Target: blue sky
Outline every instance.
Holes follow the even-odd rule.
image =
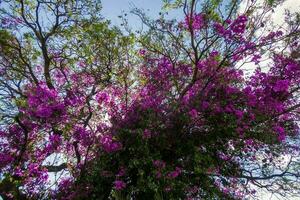
[[[160,0],[102,0],[102,5],[103,7],[102,12],[103,16],[109,19],[114,23],[119,20],[117,16],[121,14],[123,10],[124,11],[128,13],[133,7],[136,7],[144,9],[149,14],[153,16],[157,16],[162,6],[162,1]]]
[[[137,28],[141,27],[141,21],[135,16],[134,16],[128,12],[135,7],[139,8],[144,10],[147,15],[152,18],[157,18],[159,15],[160,10],[161,12],[162,4],[163,6],[162,0],[102,0],[102,15],[107,19],[111,20],[112,24],[115,25],[120,25],[120,19],[117,17],[123,13],[124,12],[128,14],[128,18],[129,24],[132,28]],[[170,11],[170,16],[177,16],[182,13],[179,11],[172,11],[171,13]]]
[[[120,14],[122,10],[127,11],[127,12],[134,6],[145,9],[145,10],[149,9],[150,13],[156,15],[154,14],[158,14],[159,11],[162,6],[162,1],[160,0],[102,0],[103,11],[103,15],[104,14],[110,17],[116,16]]]

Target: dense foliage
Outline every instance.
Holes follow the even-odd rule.
[[[182,18],[170,20],[166,12],[162,12],[158,20],[151,20],[138,8],[131,12],[140,18],[147,30],[132,32],[128,26],[126,16],[120,16],[125,29],[113,27],[101,17],[101,4],[96,0],[76,0],[26,1],[1,1],[0,54],[0,112],[1,116],[0,145],[0,195],[5,199],[240,199],[255,198],[259,188],[264,188],[271,192],[300,195],[299,180],[299,130],[298,125],[300,110],[299,16],[286,13],[285,26],[271,31],[266,29],[269,25],[268,16],[280,1],[221,1],[187,0],[165,1],[165,10],[182,10]]]

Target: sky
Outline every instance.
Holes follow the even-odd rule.
[[[113,26],[114,25],[120,25],[121,20],[117,17],[123,13],[127,13],[128,15],[128,21],[130,25],[133,29],[139,29],[142,25],[141,21],[139,20],[137,16],[130,14],[130,10],[134,8],[135,7],[139,8],[144,9],[147,14],[152,17],[153,16],[154,17],[158,16],[158,14],[162,6],[161,0],[102,0],[102,14],[105,18],[110,20]]]
[[[110,20],[113,25],[120,25],[121,23],[120,19],[117,17],[123,13],[127,13],[128,17],[129,25],[134,29],[139,29],[142,25],[141,21],[137,17],[130,13],[131,10],[136,7],[144,10],[146,14],[152,18],[157,18],[161,9],[163,4],[161,0],[102,0],[102,13],[103,17]],[[283,16],[286,8],[292,12],[300,11],[300,0],[286,0],[285,2],[277,7],[272,17],[272,21],[276,24],[281,24],[285,21]],[[181,11],[173,11],[169,13],[170,17],[177,17],[183,15]],[[244,0],[245,3],[248,0]],[[242,2],[241,6],[244,4]]]
[[[111,21],[112,25],[120,25],[121,20],[117,17],[123,13],[127,13],[128,15],[127,16],[130,27],[131,27],[136,30],[137,29],[141,28],[142,24],[138,17],[133,15],[134,14],[130,14],[130,11],[134,8],[136,8],[143,9],[147,15],[153,19],[158,18],[159,16],[159,12],[160,12],[163,5],[162,0],[102,0],[102,16]],[[171,11],[169,14],[170,17],[177,17],[182,14],[181,12],[177,11]]]

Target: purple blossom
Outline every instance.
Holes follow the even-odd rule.
[[[280,142],[285,141],[286,137],[285,130],[284,128],[278,125],[273,128],[274,130],[277,134],[278,135],[278,139]]]
[[[288,91],[289,87],[289,80],[278,80],[275,84],[275,86],[273,88],[274,91],[277,92],[283,92]]]
[[[57,91],[53,89],[49,89],[47,86],[42,83],[37,87],[33,87],[29,86],[28,91],[28,100],[27,98],[28,107],[24,108],[23,110],[33,117],[46,119],[50,121],[55,120],[60,120],[63,118],[66,109],[64,104],[59,96]]]
[[[119,170],[118,174],[115,176],[120,177],[121,177],[125,175],[126,173],[126,169],[123,167],[122,166]]]
[[[159,171],[157,171],[155,175],[156,178],[158,179],[162,177],[162,173]]]
[[[107,92],[101,92],[96,95],[96,100],[100,103],[108,103],[109,99],[109,96]]]
[[[116,180],[114,183],[114,188],[117,190],[122,190],[126,188],[126,183],[124,181],[120,180]]]
[[[168,176],[167,174],[168,178],[173,179],[177,177],[181,174],[182,170],[181,168],[177,167],[176,166],[175,170],[169,173],[168,172]]]
[[[40,171],[39,166],[37,163],[30,163],[28,166],[29,177],[30,176],[34,176],[38,175]]]
[[[189,15],[185,17],[184,26],[187,29],[189,29],[191,23],[191,26],[194,31],[195,30],[201,30],[204,26],[205,25],[204,14],[200,13],[198,14],[193,14],[191,18],[190,15]]]
[[[204,101],[202,103],[202,109],[204,110],[208,109],[210,104],[208,103],[210,102]]]
[[[193,110],[189,111],[189,114],[192,119],[193,119],[197,118],[198,114],[197,110],[195,109],[191,109]]]
[[[151,131],[149,129],[145,129],[143,133],[143,139],[150,139],[152,135]]]
[[[146,50],[145,49],[141,49],[140,48],[139,53],[141,56],[145,56],[146,52]]]
[[[231,23],[230,28],[231,29],[233,33],[238,34],[242,34],[244,33],[246,28],[247,18],[245,15],[241,15],[243,16],[238,16],[236,20],[235,20]]]
[[[235,110],[235,114],[240,121],[242,119],[244,114],[243,111],[239,110]]]
[[[261,56],[257,54],[256,54],[253,56],[251,61],[255,63],[256,65],[259,64],[260,60],[258,59],[261,59]]]
[[[223,153],[224,152],[219,152],[218,157],[219,155],[219,158],[225,161],[226,161],[230,160],[230,156]]]
[[[49,136],[49,141],[52,148],[55,149],[61,144],[62,140],[61,136],[57,134],[53,134]]]
[[[86,67],[86,63],[83,61],[79,61],[78,63],[78,67],[79,66],[82,68]]]
[[[83,127],[79,126],[76,126],[74,130],[74,138],[78,141],[83,145],[86,146],[90,145],[93,141],[93,137],[91,136],[93,136],[92,132],[88,130]]]
[[[216,21],[213,25],[215,30],[218,34],[223,35],[225,34],[225,28],[222,26],[223,25],[217,22]]]
[[[101,145],[105,152],[106,151],[107,153],[111,153],[119,150],[122,149],[122,144],[114,139],[113,138],[111,135],[105,135],[101,137],[100,142]]]
[[[254,143],[253,139],[248,139],[246,140],[245,141],[245,145],[250,146],[252,146]]]
[[[21,177],[24,176],[24,172],[22,171],[20,167],[17,167],[14,171],[14,175],[19,176],[17,177]]]
[[[13,161],[13,157],[10,155],[5,153],[1,153],[0,151],[0,169],[11,163]]]
[[[160,169],[164,169],[166,165],[166,163],[164,161],[160,160],[156,160],[152,162],[154,163],[153,164],[156,168]]]
[[[38,106],[35,112],[36,116],[42,118],[47,118],[51,117],[51,116],[53,112],[51,108],[47,106],[43,105],[39,105],[41,106]]]

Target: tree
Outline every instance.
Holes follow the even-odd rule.
[[[1,12],[0,52],[1,64],[1,107],[2,125],[0,145],[1,174],[0,195],[6,199],[217,199],[242,199],[255,196],[255,186],[279,193],[299,194],[299,154],[298,141],[300,66],[297,54],[299,47],[299,15],[287,15],[288,29],[264,30],[268,22],[266,16],[278,2],[268,0],[261,9],[257,1],[249,1],[243,12],[240,8],[240,1],[203,1],[191,0],[165,1],[165,9],[183,9],[184,17],[178,21],[166,19],[164,12],[159,20],[151,20],[139,9],[132,10],[148,28],[139,34],[126,34],[116,27],[111,27],[99,14],[100,5],[95,1],[7,1]],[[55,181],[55,187],[49,186],[49,173],[66,171],[70,174]],[[255,69],[252,75],[245,76],[243,66],[249,62]],[[61,154],[60,164],[48,164],[49,158]],[[268,65],[260,61],[263,57],[272,60]],[[267,65],[267,70],[260,65]]]

